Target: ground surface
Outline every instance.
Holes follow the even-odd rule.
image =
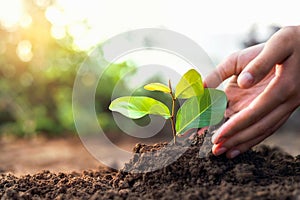
[[[84,168],[77,168],[73,166],[73,170],[78,170],[90,168],[94,170],[87,170],[80,173],[76,172],[68,173],[44,171],[39,173],[18,177],[5,172],[0,177],[0,195],[4,199],[19,198],[28,199],[48,198],[67,199],[71,198],[86,199],[198,199],[232,199],[236,198],[247,199],[300,199],[300,156],[292,156],[276,148],[259,147],[254,151],[250,151],[230,161],[224,157],[216,157],[209,154],[203,158],[199,158],[199,147],[204,139],[200,137],[180,158],[170,165],[159,169],[153,172],[141,173],[128,173],[128,171],[149,170],[153,167],[162,165],[168,158],[176,156],[176,150],[184,148],[180,146],[172,146],[166,151],[155,156],[159,158],[154,164],[143,152],[155,152],[164,145],[149,146],[139,145],[135,147],[134,152],[141,154],[129,161],[122,171],[117,171],[101,166],[97,168],[98,164],[94,159],[87,156],[84,149],[78,150],[77,158],[81,156],[86,164],[82,164],[67,153],[69,148],[65,145],[63,149],[58,149],[58,154],[63,154],[67,163],[54,160],[46,165],[60,171],[64,170],[60,165],[70,169],[70,163],[74,163]],[[41,149],[47,147],[51,142],[47,141],[40,144]],[[18,160],[16,155],[12,155],[11,159]],[[74,146],[76,140],[69,144]],[[27,150],[27,155],[33,152]],[[42,159],[38,156],[37,160]]]
[[[0,147],[0,171],[5,172],[10,172],[17,176],[36,173],[42,170],[48,170],[56,172],[62,172],[81,171],[85,169],[96,169],[100,163],[89,154],[78,138],[64,138],[48,139],[39,137],[34,139],[28,140],[22,139],[14,140],[10,138],[2,139]]]
[[[64,199],[74,198],[83,199],[87,198],[94,199],[106,199],[110,198],[121,199],[127,198],[132,199],[140,198],[149,199],[165,198],[170,199],[278,199],[300,199],[300,171],[299,161],[300,147],[299,131],[299,115],[279,131],[264,142],[273,148],[260,147],[257,151],[251,151],[231,161],[221,157],[217,158],[213,156],[199,158],[199,145],[192,148],[180,158],[180,162],[176,162],[169,166],[155,172],[138,175],[129,174],[125,172],[117,171],[107,168],[90,155],[77,137],[56,138],[52,139],[42,138],[16,140],[11,138],[0,138],[0,199],[37,199],[41,198],[55,199]],[[137,163],[147,163],[147,159],[139,158],[131,161],[125,167],[132,169],[138,167]],[[127,150],[132,149],[136,142],[130,142],[120,143],[120,147]],[[145,152],[149,147],[135,148],[135,151]],[[109,155],[105,146],[100,146],[102,153]],[[117,156],[112,156],[116,161],[122,159]],[[289,156],[276,147],[282,148]],[[159,155],[163,158],[167,155]]]
[[[4,138],[0,139],[0,172],[10,172],[17,176],[36,173],[43,170],[48,170],[52,172],[65,172],[80,171],[90,169],[96,169],[101,163],[96,160],[85,148],[79,139],[76,137],[72,138],[69,137],[65,138],[53,138],[55,139],[38,138],[31,140],[17,140],[9,138]],[[266,140],[264,143],[272,147],[277,146],[281,148],[286,152],[294,156],[300,154],[300,143],[299,134],[294,131],[286,131],[277,133]],[[133,142],[126,143],[121,145],[123,149],[131,150],[135,143]],[[106,152],[105,147],[98,147],[103,149],[103,153],[107,154],[110,152]],[[114,157],[115,161],[119,159],[118,157]]]

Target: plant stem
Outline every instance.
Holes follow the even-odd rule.
[[[169,79],[169,85],[170,93],[172,100],[172,107],[170,120],[171,122],[172,131],[174,140],[174,144],[176,144],[176,137],[175,122],[175,105],[176,101],[174,100],[176,100],[173,94],[172,89],[171,82]]]

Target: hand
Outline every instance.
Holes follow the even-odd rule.
[[[204,82],[207,87],[216,87],[226,79],[230,78],[225,90],[228,100],[228,107],[224,117],[230,117],[228,121],[222,125],[212,139],[214,145],[212,150],[215,155],[219,155],[225,153],[228,158],[233,158],[259,143],[276,131],[289,117],[292,113],[300,104],[300,26],[295,27],[287,27],[280,30],[276,33],[264,44],[257,45],[238,52],[233,54],[216,68],[214,72],[207,76]]]

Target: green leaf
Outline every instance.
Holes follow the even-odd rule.
[[[145,84],[144,89],[151,91],[160,91],[166,93],[170,93],[170,91],[169,87],[163,84],[159,83],[151,83],[146,85]]]
[[[167,106],[161,102],[149,97],[143,96],[124,96],[126,97],[121,97],[116,99],[112,101],[109,107],[110,110],[118,112],[129,118],[134,119],[138,119],[148,114],[159,115],[167,119],[170,118],[170,112]]]
[[[227,103],[227,99],[225,94],[222,90],[212,89],[205,88],[203,96],[199,96],[193,97],[187,100],[181,107],[177,112],[176,121],[176,128],[177,134],[181,134],[192,128],[199,128],[207,126],[214,125],[220,122],[223,118]]]
[[[184,99],[196,96],[199,96],[203,94],[204,89],[201,76],[196,70],[192,69],[191,69],[183,75],[176,87],[175,92],[175,98],[182,98]]]

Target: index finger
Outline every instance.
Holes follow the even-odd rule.
[[[249,62],[255,58],[262,50],[264,46],[264,44],[259,44],[234,53],[230,55],[227,59],[218,65],[216,69],[204,79],[204,85],[207,87],[211,88],[215,88],[219,86],[223,81],[230,77],[234,75],[239,75]]]

